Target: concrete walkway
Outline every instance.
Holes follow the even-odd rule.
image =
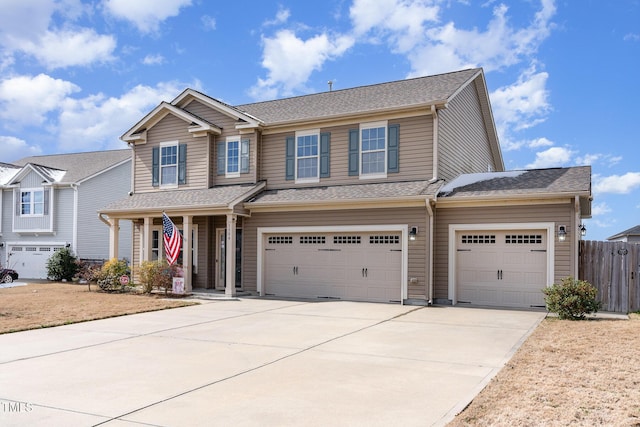
[[[348,302],[312,302],[245,298],[229,301],[205,301],[200,305],[45,329],[0,335],[0,426],[88,426],[131,427],[143,425],[164,426],[303,426],[418,426],[443,425],[468,404],[505,363],[544,317],[543,312],[447,307],[424,307]]]

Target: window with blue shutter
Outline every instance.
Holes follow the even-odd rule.
[[[159,186],[160,181],[159,180],[159,147],[153,147],[152,152],[152,186]]]
[[[240,173],[249,173],[250,169],[250,139],[244,139],[241,141],[240,164]]]
[[[350,129],[349,132],[349,142],[348,165],[348,172],[349,176],[358,176],[359,174],[359,129]]]
[[[330,133],[320,133],[320,178],[326,178],[330,177]]]
[[[178,149],[179,147],[178,154],[178,185],[182,185],[186,184],[187,178],[186,180],[187,164],[187,144],[179,144]]]
[[[399,173],[399,124],[388,126],[388,140],[387,163],[388,161],[387,170],[388,173]]]
[[[225,156],[226,147],[226,143],[224,142],[218,142],[217,145],[217,175],[225,175],[226,155]]]
[[[174,186],[186,184],[187,180],[187,144],[178,144],[178,142],[163,143],[158,147],[152,147],[152,186]]]

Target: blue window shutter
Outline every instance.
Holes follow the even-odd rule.
[[[388,126],[388,151],[387,156],[388,160],[387,171],[389,173],[399,173],[399,124]]]
[[[226,146],[225,142],[218,142],[217,145],[217,175],[225,175],[226,151]]]
[[[152,152],[152,186],[159,186],[159,147],[153,147]]]
[[[178,149],[178,184],[186,184],[186,169],[187,161],[186,163],[187,155],[187,144],[179,144]]]
[[[286,180],[295,180],[295,139],[292,135],[286,138]]]
[[[43,214],[45,215],[49,215],[50,194],[51,189],[46,187],[43,191]]]
[[[350,129],[349,132],[349,146],[348,169],[348,176],[355,176],[359,175],[359,129]]]
[[[330,177],[330,133],[320,133],[320,178],[326,178]]]
[[[240,173],[249,173],[249,164],[250,156],[249,158],[250,140],[248,139],[241,139],[240,164]]]

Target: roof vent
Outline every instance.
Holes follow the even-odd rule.
[[[328,83],[330,93],[332,91],[333,81],[329,80]]]

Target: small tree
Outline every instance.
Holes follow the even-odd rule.
[[[66,280],[71,281],[78,271],[77,257],[67,248],[61,248],[55,252],[47,261],[46,265],[48,277],[56,281]]]
[[[597,301],[597,288],[583,280],[577,280],[572,277],[569,277],[562,280],[562,284],[555,284],[548,288],[543,289],[547,309],[551,312],[557,313],[560,319],[581,320],[587,315],[598,311],[601,306],[601,302]]]

